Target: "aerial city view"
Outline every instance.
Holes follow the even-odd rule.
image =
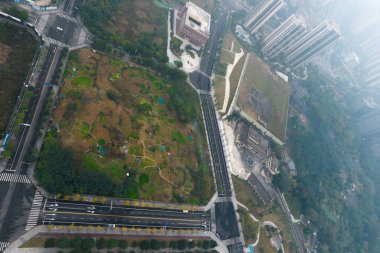
[[[0,253],[286,253],[378,253],[380,248],[380,64],[380,0],[34,0],[0,0]]]

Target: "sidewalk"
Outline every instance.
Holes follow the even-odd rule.
[[[228,250],[221,240],[215,236],[212,232],[207,231],[189,230],[175,230],[163,229],[157,230],[146,228],[148,229],[137,229],[125,228],[127,227],[113,229],[100,227],[88,227],[60,226],[39,226],[32,229],[7,247],[3,253],[13,253],[17,252],[28,253],[40,252],[45,253],[56,252],[56,250],[50,249],[41,249],[37,248],[23,249],[19,249],[20,246],[33,237],[38,235],[49,236],[59,236],[74,237],[80,235],[84,235],[88,237],[112,237],[127,238],[134,237],[147,239],[156,238],[176,239],[178,238],[211,239],[217,242],[218,245],[215,249],[223,253],[223,252],[228,253]]]

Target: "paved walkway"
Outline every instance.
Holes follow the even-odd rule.
[[[235,56],[233,64],[228,64],[225,77],[226,84],[225,87],[225,93],[223,107],[221,111],[222,113],[226,113],[228,108],[227,109],[229,99],[230,99],[231,94],[230,81],[230,77],[232,73],[233,70],[239,61],[244,55],[244,51],[241,49],[242,50],[238,53],[235,53]]]
[[[65,227],[59,230],[53,228],[49,226],[37,226],[29,231],[17,240],[8,246],[3,253],[33,253],[41,252],[44,253],[57,252],[50,249],[40,249],[36,248],[26,249],[19,249],[20,246],[33,237],[39,234],[47,234],[51,233],[52,235],[61,234],[65,234],[65,236],[74,236],[80,234],[96,237],[96,236],[109,237],[116,236],[118,237],[123,236],[127,237],[136,236],[144,237],[148,238],[165,236],[165,238],[179,238],[183,237],[188,238],[200,238],[211,239],[217,242],[216,250],[222,253],[228,253],[228,250],[221,240],[213,233],[208,231],[197,232],[166,230],[162,232],[158,230],[156,232],[152,232],[152,230],[130,231],[107,229],[97,230],[96,228],[90,229],[82,229],[76,228]]]

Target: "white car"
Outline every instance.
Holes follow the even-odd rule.
[[[62,31],[63,31],[63,28],[59,27],[57,27],[57,30]]]

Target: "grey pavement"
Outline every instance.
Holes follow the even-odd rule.
[[[49,253],[52,251],[45,251],[45,249],[33,249],[27,250],[19,249],[20,246],[33,237],[40,234],[47,235],[49,234],[56,235],[68,236],[73,235],[90,235],[95,237],[98,236],[110,236],[114,235],[118,237],[123,236],[127,237],[136,236],[162,237],[166,237],[191,238],[210,238],[217,242],[218,245],[216,249],[220,252],[227,253],[228,250],[221,240],[217,237],[211,232],[192,232],[182,231],[184,232],[176,231],[166,231],[162,232],[158,231],[154,232],[153,231],[147,232],[146,230],[136,231],[124,231],[120,230],[116,231],[111,229],[106,229],[98,230],[95,228],[87,228],[83,229],[66,227],[62,229],[58,230],[51,227],[45,226],[37,226],[26,233],[17,240],[12,243],[7,247],[3,253],[10,253],[21,252],[36,253],[38,252]]]

